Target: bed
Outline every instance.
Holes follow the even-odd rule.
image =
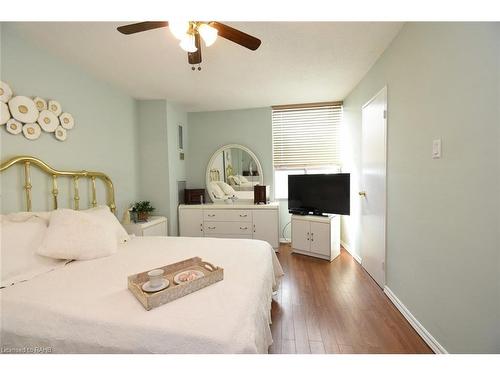
[[[47,348],[56,353],[266,353],[272,343],[270,311],[273,291],[277,289],[283,272],[275,253],[267,242],[253,240],[168,237],[133,237],[127,243],[119,245],[116,254],[91,260],[70,262],[32,275],[21,282],[15,282],[0,289],[1,317],[1,344],[3,348],[37,347]],[[224,268],[224,280],[177,300],[149,311],[145,310],[127,288],[127,276],[139,272],[182,260],[194,256],[198,256]],[[21,157],[3,164],[0,171],[18,163],[24,164],[26,177],[29,181],[29,167],[35,164],[53,176],[68,176],[74,178],[74,173],[79,173],[80,178],[103,179],[108,187],[108,205],[114,210],[114,194],[112,182],[106,175],[95,172],[64,172],[53,169],[38,159]],[[31,208],[30,196],[31,182],[25,184],[27,208]],[[57,191],[53,204],[57,208]]]
[[[254,187],[255,186],[260,184],[260,182],[259,181],[255,182],[249,181],[243,176],[239,175],[229,175],[227,179],[229,184],[234,190],[239,191],[252,191],[253,193]],[[245,180],[241,179],[245,178]]]

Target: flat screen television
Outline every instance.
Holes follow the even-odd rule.
[[[337,174],[320,174],[288,175],[288,204],[290,213],[299,214],[313,214],[317,215],[328,214],[350,215],[350,173],[339,173]]]

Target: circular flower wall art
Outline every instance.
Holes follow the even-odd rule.
[[[33,98],[14,94],[10,86],[5,82],[0,81],[0,125],[5,127],[6,131],[13,135],[18,135],[22,133],[26,139],[32,140],[36,140],[44,133],[51,133],[57,141],[65,141],[67,138],[68,131],[74,128],[75,124],[73,116],[69,112],[64,112],[59,101],[53,99],[47,100],[37,96]]]

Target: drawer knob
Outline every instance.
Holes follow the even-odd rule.
[[[215,217],[215,214],[208,214],[208,217]]]
[[[210,227],[209,225],[208,229],[216,229],[215,225],[214,227]]]
[[[247,217],[247,214],[241,214],[238,216],[243,217]]]
[[[249,228],[245,226],[246,227],[240,227],[241,230],[246,230]]]

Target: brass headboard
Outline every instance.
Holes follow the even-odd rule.
[[[52,192],[54,209],[58,208],[58,192],[57,178],[60,176],[72,178],[74,195],[73,196],[75,210],[79,210],[79,202],[80,198],[79,191],[79,178],[83,177],[91,179],[92,185],[92,206],[96,208],[97,204],[96,179],[102,180],[105,184],[107,188],[107,204],[114,214],[116,208],[113,183],[106,174],[100,172],[84,171],[60,171],[53,168],[41,160],[31,156],[18,156],[6,161],[0,165],[0,172],[4,171],[16,164],[24,164],[25,182],[24,188],[26,197],[26,205],[27,211],[31,211],[32,207],[31,190],[32,188],[30,170],[31,165],[35,165],[43,171],[52,176]]]
[[[232,165],[229,164],[226,168],[226,176],[228,177],[233,175],[234,173]]]
[[[211,169],[210,172],[210,181],[220,181],[220,171],[217,169]]]

